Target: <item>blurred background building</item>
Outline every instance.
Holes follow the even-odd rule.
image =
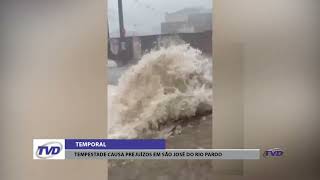
[[[165,22],[161,22],[161,32],[162,34],[183,33],[188,33],[201,32],[208,31],[212,29],[212,13],[211,9],[199,8],[185,8],[178,11],[171,13],[166,13],[165,16]]]

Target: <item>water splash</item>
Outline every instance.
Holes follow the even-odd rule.
[[[164,137],[178,124],[188,120],[193,117],[211,112],[212,108],[212,64],[211,59],[205,58],[200,51],[191,47],[187,44],[182,44],[178,45],[172,45],[155,50],[143,56],[137,65],[133,65],[121,76],[118,86],[108,86],[108,134],[109,138],[142,138],[158,136]]]

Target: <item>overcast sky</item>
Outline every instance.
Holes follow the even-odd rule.
[[[209,9],[212,9],[212,0],[123,0],[124,25],[127,32],[132,31],[136,31],[140,33],[146,33],[155,32],[160,30],[160,23],[164,21],[164,16],[166,12],[174,12],[184,8],[197,7],[201,7]],[[108,0],[108,15],[110,32],[114,32],[119,30],[118,7],[118,0]]]

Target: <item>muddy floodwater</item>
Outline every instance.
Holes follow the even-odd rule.
[[[166,138],[166,149],[212,149],[212,143],[212,57],[207,58],[203,57],[200,52],[186,45],[181,45],[158,51],[152,52],[144,57],[133,67],[128,66],[120,67],[114,66],[108,68],[108,137],[117,139],[148,138]],[[108,179],[118,180],[203,180],[212,178],[212,160],[108,160]]]
[[[201,180],[210,179],[212,176],[212,160],[109,160],[108,177],[113,180]],[[182,129],[181,133],[168,138],[166,145],[168,149],[182,149],[186,148],[191,149],[206,148],[211,149],[212,142],[212,115],[207,115],[209,116],[195,118],[192,122]]]

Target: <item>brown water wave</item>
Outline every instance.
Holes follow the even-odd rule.
[[[108,175],[111,180],[173,180],[188,180],[209,179],[212,175],[212,160],[131,160],[109,160],[109,170]],[[181,132],[167,138],[167,149],[206,149],[212,148],[212,115],[208,115],[201,117],[196,117],[180,130]]]

